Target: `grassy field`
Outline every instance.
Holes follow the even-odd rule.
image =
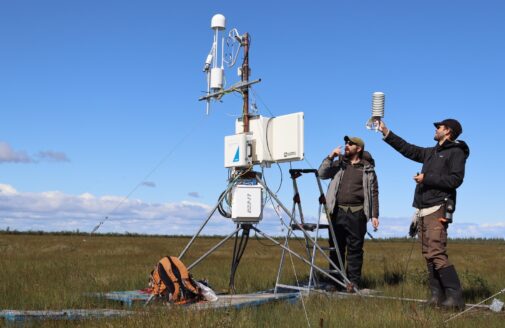
[[[31,310],[48,310],[96,308],[121,308],[120,304],[86,296],[86,293],[147,288],[149,272],[163,255],[178,255],[189,239],[181,237],[109,236],[26,234],[0,233],[0,309]],[[505,327],[505,312],[472,311],[446,324],[443,323],[453,313],[423,308],[420,304],[407,302],[357,298],[342,299],[314,294],[295,304],[275,303],[239,310],[224,310],[190,311],[181,307],[167,308],[160,305],[132,308],[144,313],[123,318],[76,321],[44,321],[36,324],[43,327],[167,327],[308,327],[361,327],[429,327],[445,325],[459,327]],[[377,241],[367,240],[363,273],[366,286],[381,291],[383,295],[423,299],[428,295],[424,261],[421,257],[418,243],[407,240],[395,240]],[[467,303],[476,303],[505,287],[505,242],[501,240],[458,240],[449,242],[449,254],[460,275]],[[236,276],[237,293],[245,293],[268,289],[274,287],[280,256],[280,248],[272,246],[271,242],[252,237],[246,250]],[[191,271],[196,279],[207,278],[216,292],[227,292],[232,249],[233,245],[230,241]],[[295,272],[288,257],[283,270],[283,283],[294,284],[297,279],[307,279],[307,265],[293,258]],[[188,265],[221,239],[208,237],[198,239],[183,260]],[[303,247],[299,240],[291,240],[292,247],[301,251]],[[320,257],[317,261],[325,268],[324,260]],[[499,298],[505,300],[503,293]]]

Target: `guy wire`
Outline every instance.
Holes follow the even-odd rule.
[[[487,298],[478,303],[473,305],[469,307],[463,311],[455,314],[451,316],[451,317],[444,321],[444,323],[446,323],[451,320],[461,315],[475,307],[483,303],[492,298],[496,297],[496,296],[505,292],[505,288],[502,289],[502,290]]]
[[[416,237],[412,237],[411,247],[408,259],[407,260],[407,261],[403,275],[404,279],[406,279],[407,278],[408,268],[411,258],[416,239],[414,238]],[[404,285],[402,282],[401,291],[401,296],[403,300],[404,294]]]
[[[301,289],[299,292],[301,301],[308,327],[311,327],[309,319],[303,296]],[[291,252],[288,252],[293,271],[295,277],[296,283],[297,286],[300,287],[300,284],[298,279]]]
[[[291,234],[295,237],[294,240],[296,240],[299,244],[301,247],[305,248],[306,246],[301,242],[301,238],[297,236],[295,231],[287,224],[286,223],[283,218],[276,209],[272,199],[270,199],[272,206],[279,219],[280,219],[281,225],[285,226],[288,230],[289,236],[291,236]],[[291,233],[289,232],[291,229]]]
[[[266,192],[265,202],[263,206],[263,208],[264,208],[270,199],[270,203],[271,202],[273,209],[280,218],[280,216],[276,210],[271,196],[267,193]],[[273,246],[277,246],[277,245],[273,243],[271,244],[267,244],[261,241],[257,234],[256,230],[255,233],[255,239],[263,246],[269,247]],[[264,169],[265,168],[261,167],[262,179],[266,186],[267,184],[268,186],[264,173]],[[282,175],[282,170],[281,173]]]
[[[199,130],[198,127],[203,123],[207,116],[204,116],[202,120],[198,121],[193,128],[190,129],[188,133],[181,138],[172,148],[145,176],[124,198],[118,203],[116,207],[112,209],[98,225],[96,225],[90,233],[90,235],[94,234],[109,218],[111,214],[115,212],[125,201],[129,199],[132,194],[142,185],[142,182],[146,181],[154,172],[158,170],[159,167],[164,164],[180,145],[182,145],[194,132]]]
[[[253,93],[255,97],[259,99],[263,105],[267,110],[270,114],[271,116],[275,116],[271,111],[269,108],[263,100],[255,90],[253,86],[251,84],[250,89]]]
[[[382,252],[383,262],[385,264],[383,267],[383,271],[384,277],[386,274],[386,266],[387,260],[385,256],[386,252],[382,245],[379,242],[371,233],[367,231],[367,235],[371,238],[372,241],[377,243],[377,245],[381,248]],[[409,265],[413,251],[413,250],[415,243],[415,238],[413,237],[412,239],[410,252],[406,263],[405,269],[402,273],[402,279],[406,279]],[[401,297],[403,303],[404,291],[404,285],[402,282],[401,287]]]

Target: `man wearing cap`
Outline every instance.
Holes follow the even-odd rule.
[[[419,147],[408,143],[388,129],[384,122],[380,122],[379,129],[382,133],[386,142],[405,157],[423,164],[421,172],[413,177],[416,184],[413,205],[416,209],[415,218],[419,226],[418,235],[422,245],[422,252],[427,264],[431,297],[427,300],[428,305],[464,310],[465,305],[460,282],[454,266],[449,262],[446,248],[448,223],[456,204],[456,190],[463,182],[465,171],[465,164],[469,154],[469,148],[465,142],[457,139],[462,132],[461,124],[456,119],[446,119],[442,121],[433,123],[436,129],[434,138],[437,142],[434,147]]]
[[[319,168],[318,173],[321,179],[332,179],[327,192],[326,201],[337,245],[336,249],[331,234],[329,238],[331,261],[337,265],[340,272],[346,269],[346,275],[351,283],[346,289],[350,292],[359,287],[361,280],[361,272],[363,261],[363,248],[366,231],[367,220],[371,219],[375,230],[379,225],[378,181],[374,170],[374,162],[370,154],[364,150],[365,146],[363,140],[357,137],[351,137],[345,136],[345,153],[342,155],[340,146],[332,150],[328,157],[324,159]],[[340,267],[339,255],[341,260],[344,267]],[[339,275],[333,274],[338,279]],[[329,270],[333,269],[331,264]],[[345,262],[348,263],[345,269]],[[336,250],[340,252],[338,256]]]

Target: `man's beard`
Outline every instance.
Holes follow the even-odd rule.
[[[353,157],[356,153],[352,153],[349,149],[349,151],[345,151],[344,158],[349,159]]]

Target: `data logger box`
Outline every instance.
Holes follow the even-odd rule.
[[[275,162],[279,163],[283,162],[303,160],[304,156],[304,112],[300,112],[271,118],[258,115],[250,117],[249,122],[249,131],[251,135],[251,139],[252,164],[272,163]],[[243,133],[243,120],[240,118],[236,120],[235,131],[238,134]]]
[[[237,135],[226,136],[224,141],[225,147],[224,165],[226,168],[237,167],[244,167],[252,165],[252,144],[251,135],[242,133]]]
[[[232,197],[231,214],[233,222],[252,222],[250,223],[259,222],[262,218],[262,210],[263,206],[262,187],[259,185],[237,185],[232,190]]]

